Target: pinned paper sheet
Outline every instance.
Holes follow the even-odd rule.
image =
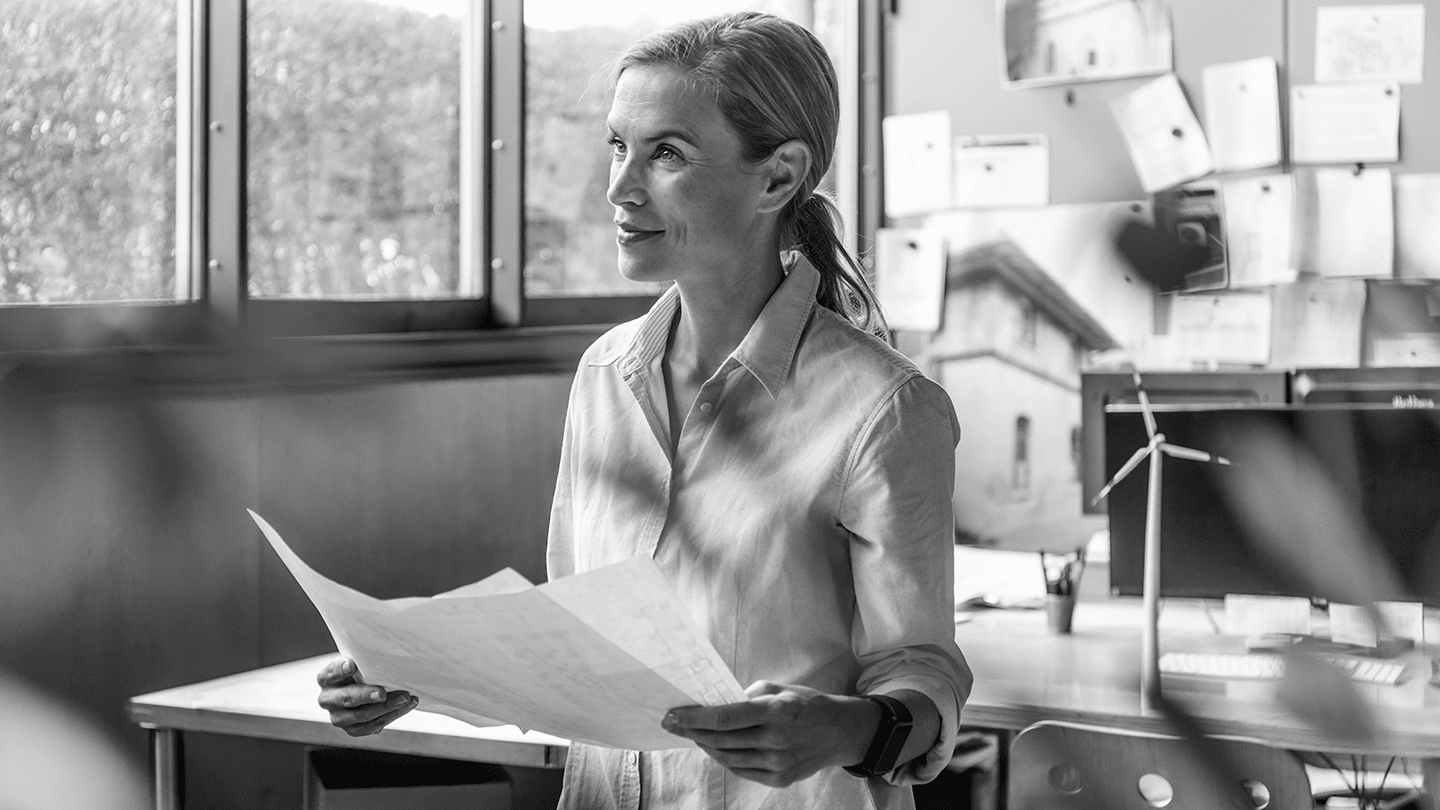
[[[1265,291],[1244,291],[1209,294],[1183,294],[1171,296],[1170,323],[1171,347],[1176,357],[1207,362],[1258,365],[1268,363],[1271,340],[1271,299]]]
[[[1216,171],[1238,171],[1278,165],[1281,160],[1281,137],[1277,63],[1272,57],[1206,66],[1203,71],[1203,81],[1207,135]]]
[[[1208,142],[1174,74],[1167,74],[1113,100],[1111,105],[1144,190],[1152,193],[1208,174],[1215,169]]]
[[[1423,76],[1425,5],[1413,3],[1400,5],[1321,6],[1316,11],[1315,77],[1317,82],[1386,81],[1410,84],[1422,83]]]
[[[1382,634],[1378,633],[1369,611],[1360,606],[1331,602],[1328,607],[1331,640],[1343,644],[1352,644],[1368,647],[1377,647]],[[1386,627],[1383,637],[1406,639],[1422,645],[1425,640],[1422,603],[1382,601],[1375,603],[1375,607]]]
[[[957,136],[954,141],[954,175],[953,206],[957,208],[978,208],[1046,205],[1049,201],[1049,138],[1044,134],[1006,136]]]
[[[1045,578],[1040,556],[1036,553],[956,545],[954,559],[954,585],[957,610],[988,607],[1030,609],[1044,607],[1046,593]]]
[[[1229,635],[1256,636],[1279,634],[1309,635],[1311,631],[1311,604],[1307,598],[1234,594],[1227,594],[1224,599],[1224,631]]]
[[[1404,279],[1440,279],[1440,174],[1406,174],[1394,176],[1395,256],[1395,276]]]
[[[940,234],[922,229],[897,229],[881,228],[876,231],[876,294],[890,329],[934,332],[941,328],[946,266],[945,240]]]
[[[1271,293],[1274,301],[1270,366],[1274,368],[1354,368],[1359,366],[1361,355],[1361,328],[1366,298],[1366,286],[1364,280],[1331,280],[1327,281],[1303,281],[1275,286]]]
[[[1313,172],[1315,217],[1307,219],[1305,269],[1324,278],[1389,278],[1394,276],[1394,225],[1391,174],[1388,169],[1367,169],[1359,172],[1349,169],[1318,169]]]
[[[1292,160],[1296,163],[1362,163],[1395,162],[1399,160],[1400,91],[1395,83],[1358,83],[1352,84],[1294,86],[1291,90],[1291,114]]]
[[[747,700],[738,682],[698,627],[652,560],[642,556],[535,587],[511,570],[439,597],[378,600],[327,579],[306,565],[267,522],[251,511],[253,519],[322,616],[342,654],[354,659],[368,682],[405,689],[420,697],[422,708],[480,726],[509,724],[591,744],[637,750],[684,748],[692,743],[664,732],[659,723],[668,709],[684,705],[716,705]]]
[[[1259,177],[1227,180],[1222,187],[1230,287],[1235,288],[1266,286],[1294,281],[1297,275],[1293,252],[1294,218],[1294,183],[1291,175],[1284,174]]]
[[[887,116],[882,122],[885,213],[891,217],[902,217],[951,207],[953,148],[950,116],[947,110],[916,114]]]

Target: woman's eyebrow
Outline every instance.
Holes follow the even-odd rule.
[[[693,147],[699,147],[699,143],[690,135],[683,130],[671,128],[659,131],[641,139],[641,143],[652,143],[665,140],[679,140]],[[617,130],[612,126],[607,126],[610,136],[619,137]]]

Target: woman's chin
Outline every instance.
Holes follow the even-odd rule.
[[[632,282],[643,283],[661,283],[675,280],[675,274],[671,271],[652,262],[638,261],[621,253],[618,268],[621,276]]]

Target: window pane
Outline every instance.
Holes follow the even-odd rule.
[[[461,36],[467,0],[251,0],[248,4],[247,173],[249,290],[254,297],[427,299],[455,297],[474,288],[462,283],[459,256],[459,208]]]
[[[21,304],[175,299],[177,14],[175,0],[5,0],[0,7],[0,304]]]
[[[598,3],[591,0],[525,0],[526,52],[526,294],[532,296],[635,295],[656,292],[655,286],[631,283],[619,275],[612,208],[605,197],[610,161],[604,124],[611,100],[611,67],[624,50],[646,33],[679,20],[735,10],[769,11],[811,25],[813,0],[630,0],[624,3]]]

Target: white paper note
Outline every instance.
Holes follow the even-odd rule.
[[[1314,173],[1316,215],[1313,220],[1313,229],[1307,232],[1307,268],[1324,278],[1389,278],[1394,276],[1394,225],[1391,174],[1388,169],[1369,169],[1359,172],[1349,169],[1317,169]]]
[[[1269,295],[1262,290],[1209,294],[1174,294],[1170,312],[1170,333],[1172,337],[1172,349],[1177,357],[1206,362],[1263,365],[1268,362],[1271,342],[1271,303]]]
[[[1396,238],[1395,274],[1398,279],[1440,279],[1440,174],[1403,174],[1394,177],[1394,187]]]
[[[1227,594],[1224,599],[1225,623],[1225,632],[1232,635],[1255,636],[1270,634],[1285,634],[1308,635],[1311,630],[1311,605],[1309,600],[1304,598],[1239,594]]]
[[[1238,171],[1278,165],[1281,160],[1281,133],[1279,112],[1278,70],[1275,58],[1266,57],[1251,60],[1206,66],[1203,75],[1207,136],[1217,171]]]
[[[953,147],[950,116],[947,110],[915,114],[888,116],[882,122],[885,214],[891,217],[902,217],[951,207]]]
[[[1294,218],[1294,184],[1292,176],[1285,174],[1227,180],[1222,187],[1230,287],[1235,288],[1259,287],[1295,281],[1297,274],[1293,253]]]
[[[954,558],[955,597],[957,609],[992,607],[1029,609],[1043,607],[1046,594],[1045,577],[1038,552],[956,546]]]
[[[1360,606],[1331,602],[1328,607],[1331,640],[1337,643],[1376,647],[1380,637],[1369,611]],[[1419,643],[1424,643],[1423,603],[1381,601],[1375,603],[1375,607],[1386,627],[1385,637],[1406,639]]]
[[[1370,367],[1421,367],[1440,366],[1440,333],[1426,332],[1418,332],[1377,338],[1373,339],[1371,356],[1366,364]]]
[[[1400,93],[1398,85],[1391,83],[1358,83],[1352,84],[1294,86],[1291,90],[1292,160],[1296,163],[1359,163],[1396,162],[1399,158]]]
[[[940,234],[922,229],[897,229],[881,228],[876,231],[876,294],[890,329],[935,332],[941,327],[946,267],[945,239]]]
[[[1354,368],[1359,366],[1361,354],[1361,327],[1366,298],[1366,288],[1364,280],[1323,280],[1278,285],[1273,290],[1272,344],[1270,366],[1274,368]]]
[[[1423,81],[1424,31],[1425,6],[1417,3],[1398,5],[1321,6],[1316,11],[1315,77],[1317,82],[1382,81],[1417,84]]]
[[[354,659],[368,682],[409,690],[420,698],[424,708],[477,725],[511,724],[590,744],[639,750],[688,747],[688,741],[662,731],[659,721],[669,709],[684,705],[744,702],[745,693],[649,558],[640,557],[536,587],[513,588],[520,584],[514,571],[447,594],[444,598],[377,600],[325,578],[305,564],[253,510],[250,514],[322,616],[341,652]]]
[[[1213,170],[1214,164],[1206,138],[1174,74],[1168,74],[1113,100],[1111,106],[1144,189],[1151,193],[1203,176]]]
[[[1049,201],[1049,152],[1048,137],[1043,134],[1005,136],[957,136],[954,141],[954,173],[953,206],[957,208],[979,208],[1046,205]]]

